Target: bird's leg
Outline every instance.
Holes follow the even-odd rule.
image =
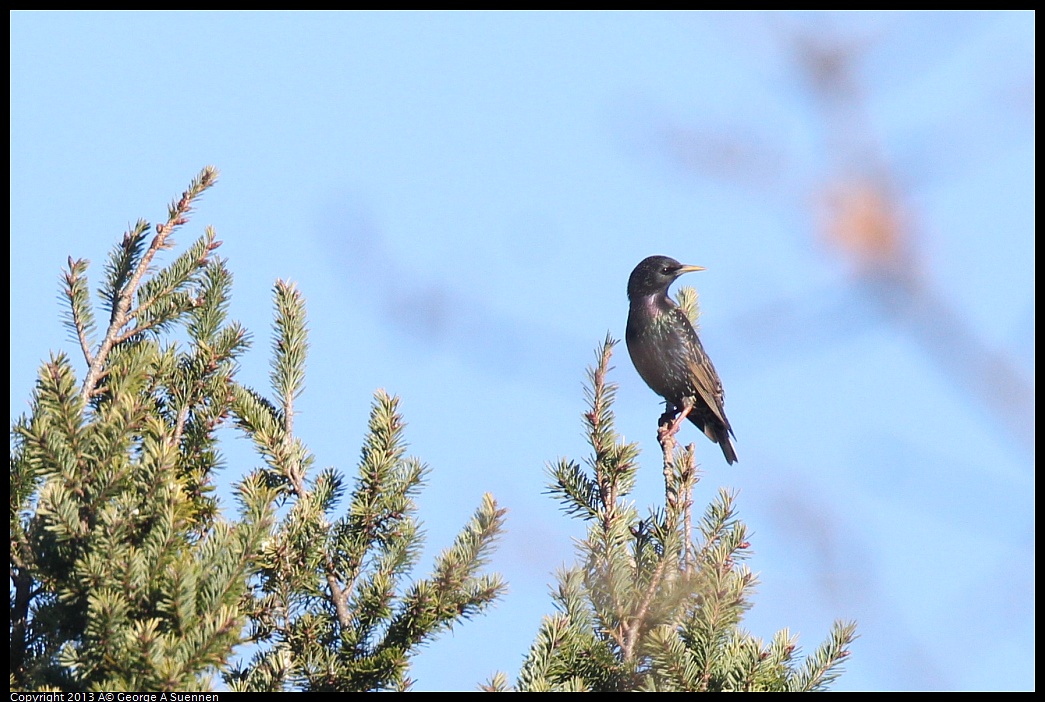
[[[688,416],[694,408],[695,404],[693,398],[685,398],[683,401],[683,405],[679,414],[675,419],[670,429],[670,433],[673,435],[678,431],[681,424]]]
[[[659,421],[658,438],[662,440],[667,436],[672,436],[677,433],[682,422],[687,418],[689,414],[694,408],[695,404],[693,398],[684,398],[681,408],[676,408],[670,403],[664,414],[661,417]],[[675,410],[679,410],[677,416],[675,416]]]

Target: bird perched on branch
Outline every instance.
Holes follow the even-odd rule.
[[[669,436],[677,432],[682,421],[687,418],[720,447],[727,462],[731,464],[738,460],[730,439],[733,432],[724,411],[722,384],[687,315],[667,294],[669,286],[680,276],[689,272],[704,270],[701,266],[684,265],[667,256],[650,256],[639,263],[630,275],[627,290],[630,306],[625,338],[632,361],[639,374],[652,390],[665,399],[668,408],[661,420],[661,432]]]

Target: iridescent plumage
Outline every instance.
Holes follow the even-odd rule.
[[[641,261],[632,272],[628,282],[629,314],[625,338],[630,355],[637,371],[647,384],[669,404],[669,410],[676,418],[668,431],[675,432],[683,419],[687,418],[719,445],[727,462],[731,464],[738,460],[730,439],[733,432],[724,411],[722,384],[686,314],[668,296],[668,287],[682,274],[703,269],[697,266],[688,266],[666,256],[651,256]]]

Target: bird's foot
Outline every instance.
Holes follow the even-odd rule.
[[[658,440],[661,444],[667,439],[673,437],[678,433],[682,422],[686,417],[685,413],[672,421],[671,420],[661,423],[658,427]]]
[[[682,405],[677,415],[673,417],[674,412],[666,412],[661,418],[661,429],[665,432],[664,436],[672,436],[678,432],[683,421],[688,417],[694,406],[691,402],[687,402]]]
[[[675,421],[678,414],[679,409],[670,403],[667,403],[665,410],[658,420],[658,440],[662,442],[665,438],[674,434],[678,430]]]

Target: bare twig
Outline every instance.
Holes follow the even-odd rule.
[[[695,458],[695,444],[691,443],[686,446],[682,455],[682,466],[677,468],[675,454],[677,442],[671,429],[674,412],[669,407],[659,420],[658,441],[662,449],[666,504],[670,528],[677,528],[680,517],[683,525],[683,548],[681,564],[683,568],[688,570],[692,565],[691,560],[695,552],[692,540],[692,493],[698,477]]]
[[[343,630],[351,627],[351,616],[348,605],[346,591],[342,589],[338,581],[333,564],[329,559],[327,559],[326,568],[326,575],[327,581],[331,594],[331,599],[335,607],[338,621]]]

